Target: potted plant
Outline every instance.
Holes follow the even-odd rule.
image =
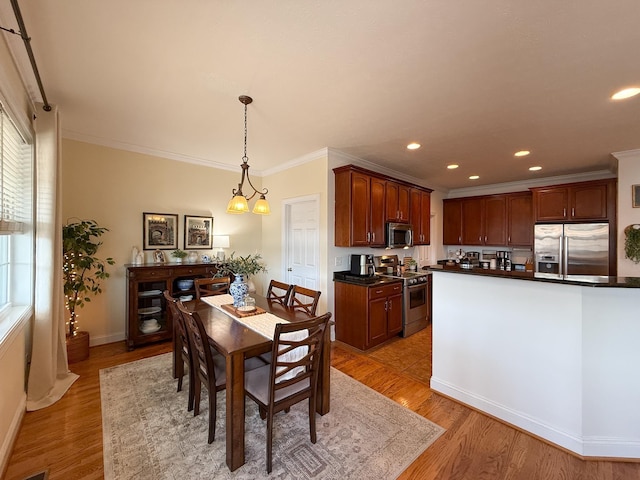
[[[175,249],[170,255],[176,259],[176,263],[182,263],[183,259],[187,257],[188,253],[180,249]]]
[[[260,254],[241,256],[236,257],[234,251],[223,265],[218,269],[218,275],[223,276],[231,274],[234,276],[234,281],[230,284],[229,293],[234,297],[234,307],[240,306],[243,299],[249,290],[247,283],[249,276],[254,275],[260,272],[267,272],[266,267],[263,262]]]
[[[640,224],[634,224],[626,227],[624,231],[625,235],[625,243],[624,247],[625,251],[625,257],[631,260],[636,264],[640,263]]]
[[[65,305],[70,314],[67,333],[67,349],[70,363],[88,358],[89,354],[89,332],[79,331],[77,319],[78,315],[77,310],[91,301],[91,297],[102,292],[100,281],[110,277],[106,269],[106,264],[114,266],[115,262],[111,257],[102,260],[95,255],[102,243],[99,239],[109,229],[99,226],[95,220],[79,220],[63,226],[62,232],[63,240],[63,266]]]

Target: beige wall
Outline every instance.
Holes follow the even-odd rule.
[[[262,218],[256,214],[230,215],[225,213],[231,190],[239,181],[241,173],[217,169],[65,139],[62,144],[62,166],[63,218],[93,219],[110,230],[103,238],[104,243],[99,252],[100,257],[113,257],[117,263],[109,269],[111,277],[103,283],[103,294],[96,297],[80,311],[79,327],[90,332],[92,345],[125,339],[126,275],[124,265],[131,263],[131,252],[133,245],[142,248],[142,212],[173,213],[179,215],[178,244],[183,247],[184,215],[214,216],[213,233],[230,235],[230,245],[227,255],[234,251],[239,254],[253,253],[262,249]],[[257,187],[262,183],[260,177],[251,179]],[[261,288],[261,278],[255,278],[256,285]]]
[[[632,208],[632,185],[636,185],[640,184],[640,150],[631,151],[615,154],[618,159],[618,203],[617,207],[618,219],[618,276],[625,276],[640,277],[640,264],[636,264],[632,261],[625,258],[624,247],[625,237],[624,230],[628,225],[635,224],[640,224],[640,208]]]
[[[319,289],[323,292],[327,292],[327,249],[328,245],[327,220],[328,203],[327,180],[327,157],[324,153],[319,155],[316,159],[263,178],[263,185],[269,189],[268,199],[272,210],[271,215],[262,217],[262,251],[265,257],[269,259],[269,271],[267,275],[268,279],[286,279],[283,253],[283,205],[285,201],[308,195],[319,195],[320,212],[319,210],[320,238],[319,246],[320,276]],[[320,299],[318,311],[323,312],[327,311],[327,295],[323,294]]]

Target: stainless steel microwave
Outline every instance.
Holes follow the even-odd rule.
[[[407,248],[413,246],[413,236],[412,225],[408,224],[388,222],[386,225],[386,244],[387,248]]]

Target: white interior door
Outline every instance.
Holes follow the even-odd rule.
[[[285,201],[285,254],[284,252],[286,282],[317,290],[319,286],[319,200],[318,196],[307,196]]]

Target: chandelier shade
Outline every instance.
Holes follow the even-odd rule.
[[[259,198],[256,202],[252,211],[255,214],[266,215],[270,214],[270,207],[266,199],[266,194],[268,193],[268,189],[257,190],[253,185],[249,176],[249,167],[247,153],[247,105],[253,102],[253,98],[243,95],[238,98],[244,106],[244,153],[241,166],[242,170],[242,174],[240,182],[237,189],[232,189],[232,197],[227,206],[226,212],[232,214],[241,214],[249,211],[249,207],[248,202],[254,197],[259,194]],[[243,190],[245,179],[253,192],[244,195]]]

